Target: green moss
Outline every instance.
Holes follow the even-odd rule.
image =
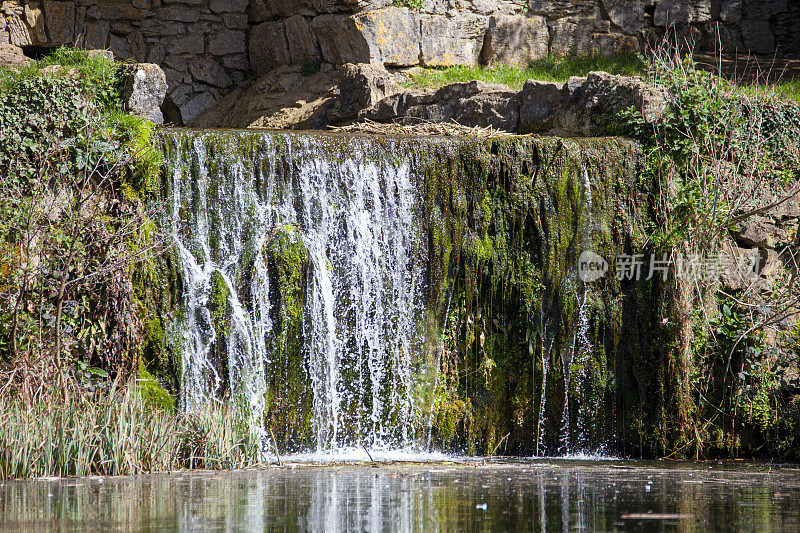
[[[230,296],[230,290],[223,276],[219,271],[215,270],[211,275],[210,282],[211,287],[208,302],[208,308],[211,313],[212,324],[218,335],[226,335],[228,323],[228,300]]]
[[[146,405],[152,409],[173,412],[175,409],[175,403],[172,396],[169,393],[156,379],[153,375],[148,372],[144,366],[140,362],[139,375],[137,381],[138,390]]]

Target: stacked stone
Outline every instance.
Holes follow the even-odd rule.
[[[22,47],[37,47],[48,49],[67,44],[81,44],[91,49],[110,49],[117,58],[158,64],[164,69],[169,87],[168,101],[171,111],[166,118],[177,123],[187,122],[213,105],[222,95],[249,75],[250,71],[246,48],[247,44],[248,18],[246,12],[248,0],[139,0],[117,1],[110,0],[40,1],[12,0],[1,3],[0,42]]]

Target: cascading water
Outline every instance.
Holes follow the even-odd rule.
[[[496,450],[501,437],[528,453],[570,452],[594,446],[593,405],[570,410],[569,401],[587,403],[601,397],[586,370],[593,363],[589,328],[600,301],[575,280],[573,257],[587,241],[601,241],[618,218],[604,207],[610,189],[595,166],[588,172],[580,149],[557,140],[516,139],[512,141],[396,138],[267,132],[163,131],[167,176],[162,193],[170,200],[169,223],[174,235],[182,309],[176,312],[174,344],[183,362],[181,408],[191,410],[224,400],[269,446],[293,452],[368,448],[378,455],[388,450],[430,448],[440,442],[467,448],[475,443]],[[606,196],[593,201],[591,188]]]
[[[313,393],[313,421],[318,449],[365,443],[375,447],[411,445],[414,404],[411,380],[416,335],[415,322],[420,312],[418,293],[421,263],[414,240],[414,199],[408,163],[374,162],[354,145],[350,156],[334,164],[319,156],[328,149],[316,137],[270,134],[256,135],[248,140],[257,143],[253,159],[243,158],[234,138],[211,134],[190,136],[172,167],[172,221],[186,287],[186,318],[183,329],[185,356],[183,403],[185,409],[219,396],[224,382],[254,427],[261,427],[268,400],[264,376],[272,361],[265,340],[274,327],[270,315],[268,263],[263,250],[278,229],[294,226],[310,257],[310,277],[305,306],[304,336],[307,369]],[[221,376],[210,351],[225,327],[227,376]],[[214,310],[215,279],[221,280],[230,307]],[[227,313],[225,324],[214,319],[213,313]]]

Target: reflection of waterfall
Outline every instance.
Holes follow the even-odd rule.
[[[264,377],[270,370],[270,355],[265,339],[271,332],[268,265],[263,248],[277,227],[297,226],[311,263],[303,320],[305,361],[313,395],[313,420],[318,449],[365,442],[373,446],[408,445],[412,440],[412,417],[415,407],[411,393],[412,361],[419,340],[414,328],[419,312],[417,289],[421,260],[415,256],[414,201],[408,159],[393,157],[394,147],[385,145],[383,154],[371,154],[353,138],[342,148],[336,138],[272,133],[177,133],[173,134],[167,163],[172,172],[173,202],[172,218],[186,291],[186,310],[183,331],[184,362],[182,401],[185,408],[218,396],[228,386],[230,396],[254,425],[260,427],[268,400]],[[223,360],[212,352],[223,334],[226,348]],[[220,305],[215,299],[221,291],[228,298]]]

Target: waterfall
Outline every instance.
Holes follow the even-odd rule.
[[[602,173],[606,167],[566,141],[522,138],[500,140],[432,138],[419,139],[293,132],[168,130],[160,133],[167,169],[160,194],[169,201],[165,219],[176,243],[170,265],[178,303],[169,308],[172,354],[182,362],[180,406],[189,412],[222,401],[266,443],[265,450],[359,457],[402,449],[411,454],[440,445],[469,447],[490,435],[507,436],[520,453],[583,452],[607,431],[596,422],[604,396],[606,363],[594,357],[605,349],[598,335],[600,296],[621,294],[605,288],[588,288],[576,280],[574,258],[593,243],[609,246],[617,211],[604,208],[616,185]],[[478,360],[487,361],[486,371],[476,372]]]
[[[294,228],[310,259],[303,324],[305,366],[313,395],[313,421],[317,450],[349,445],[408,446],[413,442],[415,402],[412,392],[412,364],[420,339],[415,327],[421,309],[418,296],[422,259],[417,256],[413,188],[408,158],[372,157],[352,138],[335,163],[319,155],[337,150],[334,138],[280,134],[251,134],[245,137],[215,132],[176,135],[170,167],[173,197],[171,219],[185,286],[185,317],[182,324],[184,356],[182,406],[187,409],[221,397],[226,391],[234,406],[254,427],[261,428],[270,397],[265,383],[273,361],[266,340],[276,327],[271,318],[269,260],[265,248],[282,228]],[[225,328],[225,349],[220,362],[212,353]],[[214,306],[215,293],[224,292],[228,299],[223,310]],[[256,143],[244,150],[240,143]],[[393,154],[390,145],[383,156]]]

